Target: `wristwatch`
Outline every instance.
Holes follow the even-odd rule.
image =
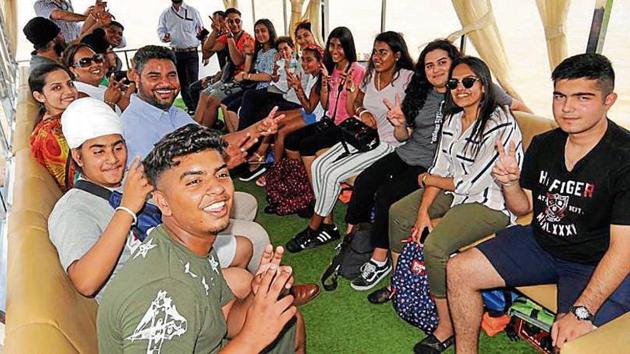
[[[587,307],[579,305],[577,306],[571,306],[569,310],[571,313],[575,315],[578,320],[583,321],[590,321],[592,322],[594,318],[594,315],[589,311]]]

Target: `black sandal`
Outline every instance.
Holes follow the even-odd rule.
[[[392,292],[390,288],[389,287],[385,287],[380,289],[379,289],[371,293],[367,296],[368,301],[373,304],[382,304],[387,302],[391,300],[392,296]]]
[[[432,334],[431,334],[415,345],[413,349],[415,354],[435,354],[442,353],[454,344],[455,340],[454,336],[451,336],[442,342],[441,342]]]

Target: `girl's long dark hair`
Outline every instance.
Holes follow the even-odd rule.
[[[344,51],[345,56],[348,61],[350,66],[357,61],[357,57],[355,45],[352,33],[348,28],[341,26],[343,27],[338,27],[332,30],[329,35],[324,50],[324,64],[328,72],[332,74],[335,64],[330,53],[329,49],[330,43],[333,38],[337,38],[340,42]]]
[[[471,144],[473,156],[476,156],[480,148],[485,128],[494,111],[499,107],[505,111],[505,108],[498,104],[490,70],[485,62],[477,57],[467,56],[463,56],[454,61],[449,72],[449,80],[452,76],[453,70],[459,65],[468,65],[478,78],[484,91],[483,91],[479,105],[477,118],[474,123],[470,137],[467,141],[465,147],[465,151]],[[451,117],[455,114],[461,112],[463,109],[455,104],[451,94],[447,94],[445,99],[444,114]]]
[[[312,53],[313,55],[316,59],[317,60],[321,62],[323,59],[321,52],[312,47],[307,47],[302,50],[302,53],[307,52]],[[322,74],[321,69],[320,71],[317,78],[318,79],[314,87],[315,92],[320,92],[322,83]],[[310,98],[310,91],[308,94]]]
[[[383,42],[387,44],[394,54],[399,53],[400,56],[395,64],[395,73],[392,79],[392,85],[399,75],[401,69],[406,69],[413,70],[414,68],[413,61],[410,56],[408,50],[405,40],[399,33],[391,31],[386,31],[376,36],[374,43],[379,42]],[[361,85],[365,85],[372,80],[374,71],[374,64],[372,59],[370,58],[367,69]]]
[[[406,90],[406,95],[401,105],[401,108],[406,118],[407,126],[412,128],[415,127],[415,118],[420,110],[424,107],[429,92],[434,89],[433,85],[427,79],[424,67],[427,54],[438,49],[446,51],[450,59],[454,61],[460,57],[460,51],[451,42],[445,39],[436,39],[428,44],[421,52],[415,67],[415,72]]]
[[[276,40],[277,36],[274,25],[269,19],[264,18],[256,21],[254,25],[254,30],[257,25],[261,24],[266,27],[269,33],[269,38],[270,48],[273,48],[274,44]],[[262,49],[264,44],[260,43],[256,39],[255,44],[254,53],[252,59],[252,67],[250,71],[254,71],[254,66],[256,62],[259,51]]]

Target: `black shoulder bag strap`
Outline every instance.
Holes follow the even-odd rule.
[[[80,179],[74,184],[74,188],[80,189],[109,201],[112,194],[110,190],[101,186],[97,185],[92,182],[85,180]]]

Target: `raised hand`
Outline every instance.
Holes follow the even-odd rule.
[[[123,94],[121,88],[121,84],[115,80],[115,76],[116,75],[112,74],[109,79],[109,84],[104,94],[104,99],[105,103],[112,105],[117,104],[122,97]]]
[[[492,175],[496,181],[503,185],[510,185],[518,181],[520,176],[520,168],[516,156],[516,147],[514,142],[510,141],[507,153],[501,141],[497,139],[496,144],[496,148],[499,154],[499,156],[492,171]]]
[[[350,68],[346,73],[345,71],[340,73],[340,84],[343,84],[345,89],[348,89],[347,85],[349,84],[349,81],[353,81],[352,79],[352,75],[354,68]]]
[[[251,40],[246,40],[243,45],[243,53],[245,54],[249,54],[249,55],[253,54],[255,49],[255,45],[254,41],[250,39]]]
[[[278,108],[276,105],[270,112],[256,127],[256,132],[263,136],[273,135],[273,134],[277,133],[279,124],[281,120],[285,118],[285,114],[281,114],[277,116],[276,115]]]
[[[258,139],[251,136],[252,135],[248,133],[234,143],[228,144],[225,150],[226,157],[226,161],[228,169],[232,169],[247,161],[246,160],[247,154],[247,150],[256,143]]]
[[[322,86],[326,87],[327,89],[329,86],[330,80],[330,76],[328,71],[323,63],[320,64],[320,68],[322,79]]]
[[[136,88],[136,83],[132,81],[123,91],[121,99],[118,101],[117,105],[122,109],[126,108],[129,105],[132,94],[136,92],[137,86]]]
[[[137,214],[143,207],[147,199],[148,194],[152,192],[153,187],[149,182],[144,173],[144,167],[140,161],[140,157],[135,157],[127,173],[122,199],[120,205],[130,209]]]
[[[406,119],[403,112],[402,113],[400,95],[396,93],[395,99],[395,103],[393,103],[386,98],[383,101],[388,110],[386,117],[389,121],[394,127],[404,127],[406,124]]]
[[[221,23],[214,20],[213,16],[209,16],[209,17],[211,21],[211,27],[212,31],[217,33],[221,32]]]
[[[248,310],[245,322],[239,338],[242,336],[243,340],[248,342],[252,345],[255,352],[259,352],[275,340],[278,335],[284,327],[297,311],[296,307],[292,305],[294,298],[290,294],[281,298],[281,294],[285,291],[287,283],[291,277],[291,267],[279,268],[274,266],[263,273],[260,281],[259,288],[255,295],[252,303]]]

